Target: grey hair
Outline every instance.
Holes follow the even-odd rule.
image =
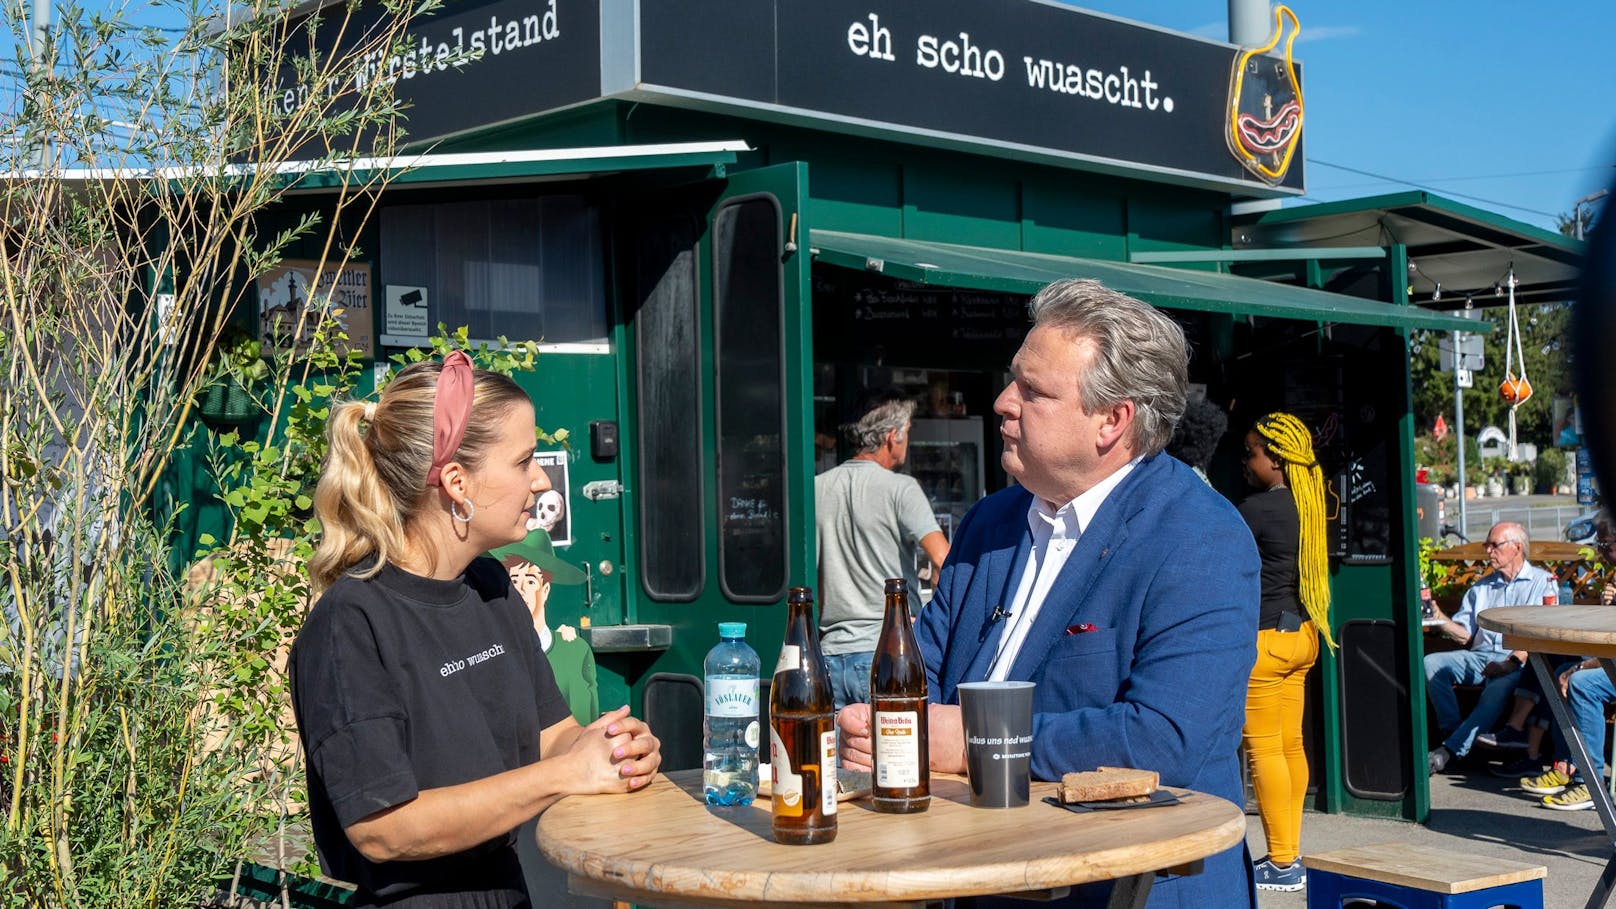
[[[902,436],[911,422],[916,407],[915,402],[906,400],[890,400],[874,406],[856,421],[842,427],[844,434],[857,453],[866,453],[880,448],[889,433],[896,431]]]
[[[1505,541],[1518,543],[1524,550],[1529,544],[1529,536],[1525,527],[1518,523],[1512,522],[1501,522],[1496,526]]]
[[[1136,454],[1153,455],[1165,446],[1186,409],[1189,351],[1182,327],[1154,307],[1088,279],[1055,281],[1038,292],[1028,304],[1035,327],[1055,328],[1089,340],[1095,351],[1085,375],[1079,377],[1080,403],[1088,415],[1130,400],[1136,410],[1131,431]]]

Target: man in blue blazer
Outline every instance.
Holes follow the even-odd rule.
[[[962,774],[965,753],[956,685],[992,678],[1035,681],[1032,774],[1046,780],[1103,765],[1157,770],[1164,785],[1190,788],[1244,804],[1237,757],[1246,691],[1255,656],[1260,562],[1251,533],[1235,509],[1182,463],[1160,452],[1185,408],[1188,352],[1181,328],[1150,306],[1090,281],[1062,281],[1045,288],[1030,303],[1035,324],[1012,363],[1012,381],[996,401],[1004,443],[1003,466],[1019,484],[980,501],[959,525],[932,601],[918,614],[917,637],[928,667],[931,769]],[[1202,874],[1156,879],[1146,904],[1153,909],[1255,906],[1250,857],[1243,844],[1206,859]],[[869,706],[852,704],[841,713],[844,767],[869,767]],[[1063,906],[1104,906],[1113,887],[1108,883],[1077,887]]]

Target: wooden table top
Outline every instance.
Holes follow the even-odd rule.
[[[1606,658],[1616,658],[1616,607],[1585,606],[1515,606],[1490,608],[1479,613],[1478,622],[1482,628],[1503,633],[1505,646],[1511,649],[1552,653],[1567,653]]]
[[[651,903],[720,906],[764,902],[810,905],[895,903],[977,895],[1044,891],[1187,865],[1239,843],[1244,838],[1245,814],[1228,800],[1180,789],[1181,803],[1163,807],[1073,813],[1041,802],[1057,790],[1057,784],[1033,781],[1029,806],[1012,809],[970,808],[968,786],[961,777],[933,774],[931,809],[915,815],[879,814],[864,799],[839,804],[837,838],[830,844],[788,847],[772,841],[768,799],[734,809],[709,809],[703,802],[701,770],[660,775],[645,791],[628,795],[567,797],[541,815],[537,840],[544,855],[574,878],[620,898],[642,898]]]

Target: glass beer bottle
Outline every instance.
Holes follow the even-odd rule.
[[[872,801],[875,811],[894,813],[924,812],[929,806],[929,743],[927,713],[928,693],[925,667],[915,639],[909,612],[907,583],[902,579],[888,579],[885,583],[885,612],[871,668],[870,688],[873,773]]]
[[[792,846],[832,842],[836,835],[836,760],[837,737],[828,677],[823,666],[814,616],[812,591],[805,587],[791,587],[788,597],[788,617],[782,649],[772,678],[770,700],[772,831],[775,841]]]

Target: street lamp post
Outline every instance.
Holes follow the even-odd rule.
[[[1608,190],[1600,190],[1577,200],[1574,204],[1573,213],[1574,217],[1575,239],[1584,240],[1584,220],[1582,212],[1583,206],[1608,196]]]

